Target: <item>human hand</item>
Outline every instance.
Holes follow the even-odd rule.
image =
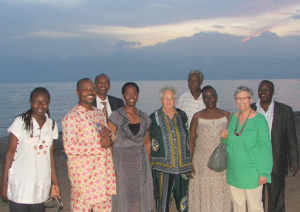
[[[106,127],[101,127],[103,128],[99,131],[101,138],[106,138],[111,137],[112,134],[110,130]]]
[[[296,175],[298,170],[299,170],[299,167],[298,166],[294,166],[290,168],[290,171],[293,172],[293,176],[295,176]]]
[[[265,177],[260,176],[259,179],[259,185],[262,185],[267,183],[267,178]]]
[[[7,192],[7,182],[6,184],[2,184],[0,188],[0,194],[3,201],[6,202],[8,201]]]
[[[61,198],[59,185],[52,184],[51,189],[51,195],[49,195],[53,197],[58,196],[60,198]]]
[[[105,138],[101,138],[100,140],[101,148],[108,148],[112,146],[113,145],[113,141],[111,137],[111,134],[110,137]]]
[[[189,172],[188,174],[190,178],[194,179],[194,175],[195,173],[193,165],[192,168],[192,172]]]
[[[228,135],[228,129],[225,129],[221,130],[221,131],[219,135],[221,138],[226,139],[227,139]]]

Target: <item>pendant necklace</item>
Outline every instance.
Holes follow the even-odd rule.
[[[246,120],[244,123],[242,128],[240,132],[238,133],[237,134],[237,129],[239,122],[240,112],[239,114],[236,125],[234,133],[235,137],[236,136],[242,135],[240,134],[242,133],[244,129],[246,124],[251,112],[251,109]]]

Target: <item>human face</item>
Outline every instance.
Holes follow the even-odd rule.
[[[262,103],[271,103],[274,92],[274,91],[271,84],[266,82],[263,82],[259,84],[258,93],[259,98]]]
[[[35,117],[38,116],[45,116],[45,114],[48,110],[49,108],[50,100],[48,94],[44,92],[36,92],[32,95],[32,99],[30,100],[29,100],[31,107],[33,116]]]
[[[199,75],[194,73],[195,74],[190,74],[188,80],[188,86],[190,90],[191,94],[192,93],[196,92],[201,91],[201,86],[203,82],[204,81],[200,81],[200,79]]]
[[[106,96],[108,91],[110,88],[110,83],[109,79],[105,76],[104,75],[100,75],[99,78],[98,76],[96,82],[97,94],[101,95],[105,95]]]
[[[243,91],[239,93],[236,96],[236,104],[239,109],[241,112],[246,111],[250,108],[250,104],[252,103],[253,99],[250,99],[249,95],[247,91]]]
[[[175,102],[176,101],[173,91],[167,90],[165,91],[164,91],[161,101],[162,101],[163,109],[169,109],[174,108]]]
[[[129,86],[126,86],[124,91],[125,91],[123,95],[123,97],[127,106],[135,106],[138,100],[138,96],[139,94],[137,92],[136,87],[132,85],[127,85]]]
[[[203,101],[206,107],[207,108],[211,109],[216,107],[217,102],[218,98],[216,94],[213,89],[207,89],[203,94]]]
[[[79,104],[88,109],[90,109],[92,106],[94,99],[95,101],[96,95],[96,91],[95,84],[90,80],[84,80],[79,84],[77,92],[75,93],[78,95],[79,99]]]

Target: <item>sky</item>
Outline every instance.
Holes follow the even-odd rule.
[[[104,1],[100,0],[0,0],[0,70],[4,77],[0,82],[21,81],[25,79],[16,76],[23,71],[29,73],[37,67],[48,64],[54,64],[58,70],[63,70],[61,63],[66,62],[83,60],[81,67],[89,61],[93,61],[94,69],[90,63],[86,71],[93,75],[96,68],[101,69],[101,64],[94,63],[97,59],[105,61],[110,58],[123,65],[106,64],[113,70],[126,66],[125,57],[136,58],[132,61],[139,61],[136,67],[142,66],[140,56],[146,64],[151,62],[153,71],[161,68],[154,62],[153,55],[161,55],[160,65],[169,62],[166,58],[173,54],[178,58],[188,58],[192,53],[215,58],[221,56],[244,57],[258,57],[267,56],[285,58],[300,57],[300,4],[299,0],[201,0],[153,0],[149,1],[117,0]],[[180,67],[187,70],[192,69],[194,64]],[[135,66],[130,63],[130,70],[137,71]],[[126,75],[127,67],[120,73]],[[52,80],[56,81],[58,76],[54,74]],[[13,74],[7,76],[6,72],[15,72]],[[184,60],[187,64],[195,62]],[[177,68],[169,66],[170,71]],[[201,64],[195,64],[201,69]],[[107,67],[105,71],[109,71]],[[17,79],[13,79],[14,75]]]

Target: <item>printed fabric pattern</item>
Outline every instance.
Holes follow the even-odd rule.
[[[98,109],[94,107],[91,111],[86,109],[80,105],[77,105],[65,116],[62,122],[63,132],[63,142],[65,151],[68,157],[68,166],[69,176],[72,188],[71,189],[71,208],[75,206],[78,199],[84,199],[87,204],[93,205],[98,203],[107,201],[111,195],[116,195],[116,179],[111,150],[110,148],[101,148],[100,140],[100,136],[97,130],[97,123],[101,123],[107,127],[105,115]]]

